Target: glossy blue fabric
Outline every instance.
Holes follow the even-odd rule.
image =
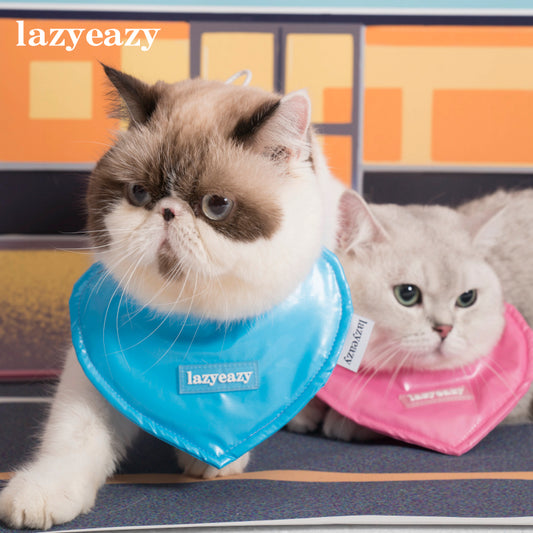
[[[334,368],[350,323],[352,308],[349,288],[340,265],[332,253],[325,250],[308,277],[285,301],[263,315],[245,320],[226,323],[173,314],[165,315],[140,305],[125,294],[101,264],[94,264],[75,285],[70,301],[72,338],[80,363],[92,383],[111,404],[143,429],[198,458],[219,468],[239,457],[283,426],[298,413],[324,384]]]

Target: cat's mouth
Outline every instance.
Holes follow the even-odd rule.
[[[412,362],[413,368],[424,370],[440,370],[454,367],[458,365],[457,358],[457,354],[452,353],[443,345],[446,343],[440,343],[440,345],[431,350],[416,355]]]

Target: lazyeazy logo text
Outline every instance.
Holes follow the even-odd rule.
[[[84,41],[91,47],[103,46],[108,47],[118,46],[131,47],[138,47],[142,52],[150,50],[160,29],[161,28],[126,28],[122,31],[118,28],[109,28],[102,30],[98,28],[29,28],[25,28],[25,20],[17,20],[17,47],[23,47],[27,46],[34,47],[58,47],[63,48],[68,52],[74,51],[80,42]]]
[[[368,344],[374,323],[371,319],[360,316],[354,313],[352,317],[350,328],[341,351],[337,364],[353,372],[357,372]]]
[[[461,386],[432,390],[408,393],[400,395],[399,398],[405,407],[410,408],[439,403],[458,401],[473,400],[474,396],[467,386]]]
[[[259,385],[258,370],[258,365],[256,361],[246,361],[242,362],[236,362],[205,364],[185,365],[180,365],[178,369],[179,393],[183,394],[198,393],[222,392],[252,390],[257,389]]]
[[[195,374],[191,371],[186,371],[187,379],[187,385],[205,385],[214,386],[217,382],[222,383],[240,383],[247,384],[253,374],[251,371],[245,372],[214,373],[210,374]]]

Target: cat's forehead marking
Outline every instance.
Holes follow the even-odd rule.
[[[217,222],[204,218],[215,230],[229,238],[248,242],[260,238],[270,238],[280,226],[282,215],[277,196],[276,177],[272,175],[272,168],[266,165],[264,160],[251,152],[232,145],[231,141],[218,135],[211,135],[201,132],[189,133],[181,131],[172,140],[172,146],[164,151],[170,154],[163,174],[168,177],[168,194],[175,195],[189,204],[197,216],[202,216],[200,208],[203,197],[208,194],[227,198],[234,202],[234,211],[227,220]]]
[[[178,123],[192,131],[203,131],[209,135],[218,134],[227,139],[246,140],[239,137],[255,134],[254,128],[274,113],[280,101],[280,97],[257,88],[235,86],[213,81],[195,79],[178,83],[169,87],[165,96],[160,115],[168,118],[174,123]]]

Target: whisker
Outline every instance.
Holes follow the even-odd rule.
[[[192,306],[193,299],[192,299],[184,319],[180,330],[171,344],[167,349],[148,369],[143,372],[143,376],[147,373],[164,359],[178,340],[181,335],[189,317]],[[194,295],[198,280],[198,273],[195,273],[195,283],[193,293]]]
[[[410,351],[405,351],[405,355],[397,366],[395,367],[393,372],[389,380],[386,391],[387,396],[390,391],[390,390],[400,371],[401,371],[405,364],[410,358],[412,354]]]
[[[117,283],[107,305],[106,310],[104,314],[104,318],[102,328],[102,341],[104,348],[104,353],[110,374],[112,374],[111,367],[109,360],[109,356],[115,354],[112,352],[108,352],[106,345],[106,337],[105,333],[108,316],[110,311],[111,305],[119,289],[125,290],[121,288],[121,283],[125,277],[125,276],[135,267],[131,264],[126,273],[121,280]],[[122,356],[129,369],[129,365],[125,356],[121,350],[119,353]]]
[[[118,310],[121,310],[121,305],[130,283],[132,278],[135,274],[139,266],[145,258],[145,252],[142,252],[137,261],[130,270],[129,276],[125,283],[124,282],[125,275],[121,281],[120,285],[122,289],[118,304]],[[118,311],[115,318],[115,324],[118,346],[119,344],[119,349],[129,369],[129,364],[126,357],[125,357],[120,336],[120,330],[119,326],[120,314]]]
[[[508,380],[506,380],[498,370],[501,370],[501,366],[497,361],[489,360],[487,365],[487,369],[495,375],[502,384],[509,390],[513,392],[513,395],[516,395],[515,387],[510,384]]]
[[[109,277],[113,277],[110,271],[116,271],[117,267],[128,260],[133,256],[134,252],[130,251],[129,253],[121,255],[117,260],[110,264],[105,265],[105,270],[104,274],[98,281],[93,288],[89,296],[89,300],[92,297],[93,293],[99,290],[103,284]]]
[[[353,388],[346,392],[350,393],[351,401],[355,401],[369,384],[376,375],[378,373],[386,367],[388,363],[396,357],[401,351],[398,345],[392,341],[384,346],[377,356],[375,353],[372,358],[374,364],[377,358],[379,364],[377,366],[367,367],[363,367],[359,372],[361,376],[365,376],[366,380],[354,392]]]
[[[158,331],[168,319],[172,315],[174,308],[181,300],[180,300],[179,296],[174,302],[173,306],[166,314],[163,320],[159,321],[158,326],[153,329],[150,333],[140,340],[126,349],[134,348],[144,342]],[[187,273],[185,281],[182,290],[182,292],[187,282],[190,271]],[[179,336],[183,330],[185,324],[185,320],[178,335]],[[140,312],[139,310],[134,316]],[[154,367],[152,366],[149,370]]]

